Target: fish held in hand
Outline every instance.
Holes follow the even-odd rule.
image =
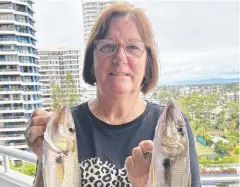
[[[181,111],[175,101],[176,100],[171,99],[167,103],[164,110],[159,119],[155,132],[155,136],[153,142],[153,148],[152,157],[148,180],[147,187],[187,187],[191,186],[190,165],[189,148],[189,144],[187,130],[185,121]]]
[[[76,187],[81,186],[81,172],[78,160],[77,145],[76,133],[75,126],[72,116],[71,111],[69,107],[65,105],[58,108],[49,122],[46,130],[44,134],[43,147],[43,173],[44,187]]]

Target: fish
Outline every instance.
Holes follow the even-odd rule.
[[[81,170],[79,164],[77,146],[76,131],[74,121],[72,116],[71,109],[66,105],[60,105],[55,112],[47,124],[46,131],[44,132],[43,149],[42,165],[43,179],[44,187],[76,187],[81,186]]]
[[[147,184],[146,187],[190,187],[191,185],[190,159],[189,152],[189,143],[186,125],[183,115],[175,100],[173,99],[169,99],[158,121],[155,131],[153,142],[153,149],[151,155],[152,155]]]

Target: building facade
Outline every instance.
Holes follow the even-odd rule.
[[[117,0],[82,0],[82,14],[83,20],[84,38],[84,45],[85,45],[87,41],[91,31],[92,27],[94,24],[99,14],[102,10],[108,6],[113,4],[117,2]]]
[[[34,109],[42,107],[41,103],[42,103],[41,97],[39,77],[38,71],[39,67],[37,59],[38,59],[36,52],[36,41],[35,34],[36,30],[34,26],[35,22],[33,17],[34,13],[33,4],[32,0],[5,0],[0,2],[0,144],[3,145],[21,149],[27,149],[27,146],[23,134],[26,127],[26,123],[30,117],[31,114]]]
[[[66,78],[67,72],[70,72],[74,81],[74,83],[76,87],[77,93],[80,94],[80,83],[82,83],[82,77],[80,72],[81,68],[81,54],[79,49],[56,49],[52,50],[40,50],[38,51],[40,70],[39,68],[40,78],[40,82],[42,83],[41,88],[44,108],[49,111],[52,109],[52,92],[51,85],[52,83],[56,83],[60,86],[62,90],[66,89]],[[80,103],[80,99],[78,102]]]

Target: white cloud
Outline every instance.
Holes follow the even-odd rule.
[[[198,78],[215,77],[232,77],[237,76],[235,72],[239,72],[239,8],[238,1],[200,0],[189,0],[185,1],[179,0],[170,1],[162,0],[153,0],[149,1],[143,0],[131,0],[137,2],[137,6],[144,9],[152,24],[159,48],[159,53],[161,64],[161,82]],[[81,0],[37,0],[35,6],[36,13],[38,46],[40,48],[48,48],[51,46],[63,45],[69,47],[76,47],[81,48],[83,41],[82,14],[81,9]]]

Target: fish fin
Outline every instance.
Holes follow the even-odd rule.
[[[165,158],[163,161],[163,163],[162,163],[164,167],[164,176],[166,183],[166,185],[167,183],[169,187],[171,184],[171,171],[170,173],[171,160],[169,158]]]
[[[62,155],[59,155],[56,159],[56,179],[58,184],[61,184],[63,180],[64,176],[64,168],[63,163],[64,165],[63,159],[64,159]]]

